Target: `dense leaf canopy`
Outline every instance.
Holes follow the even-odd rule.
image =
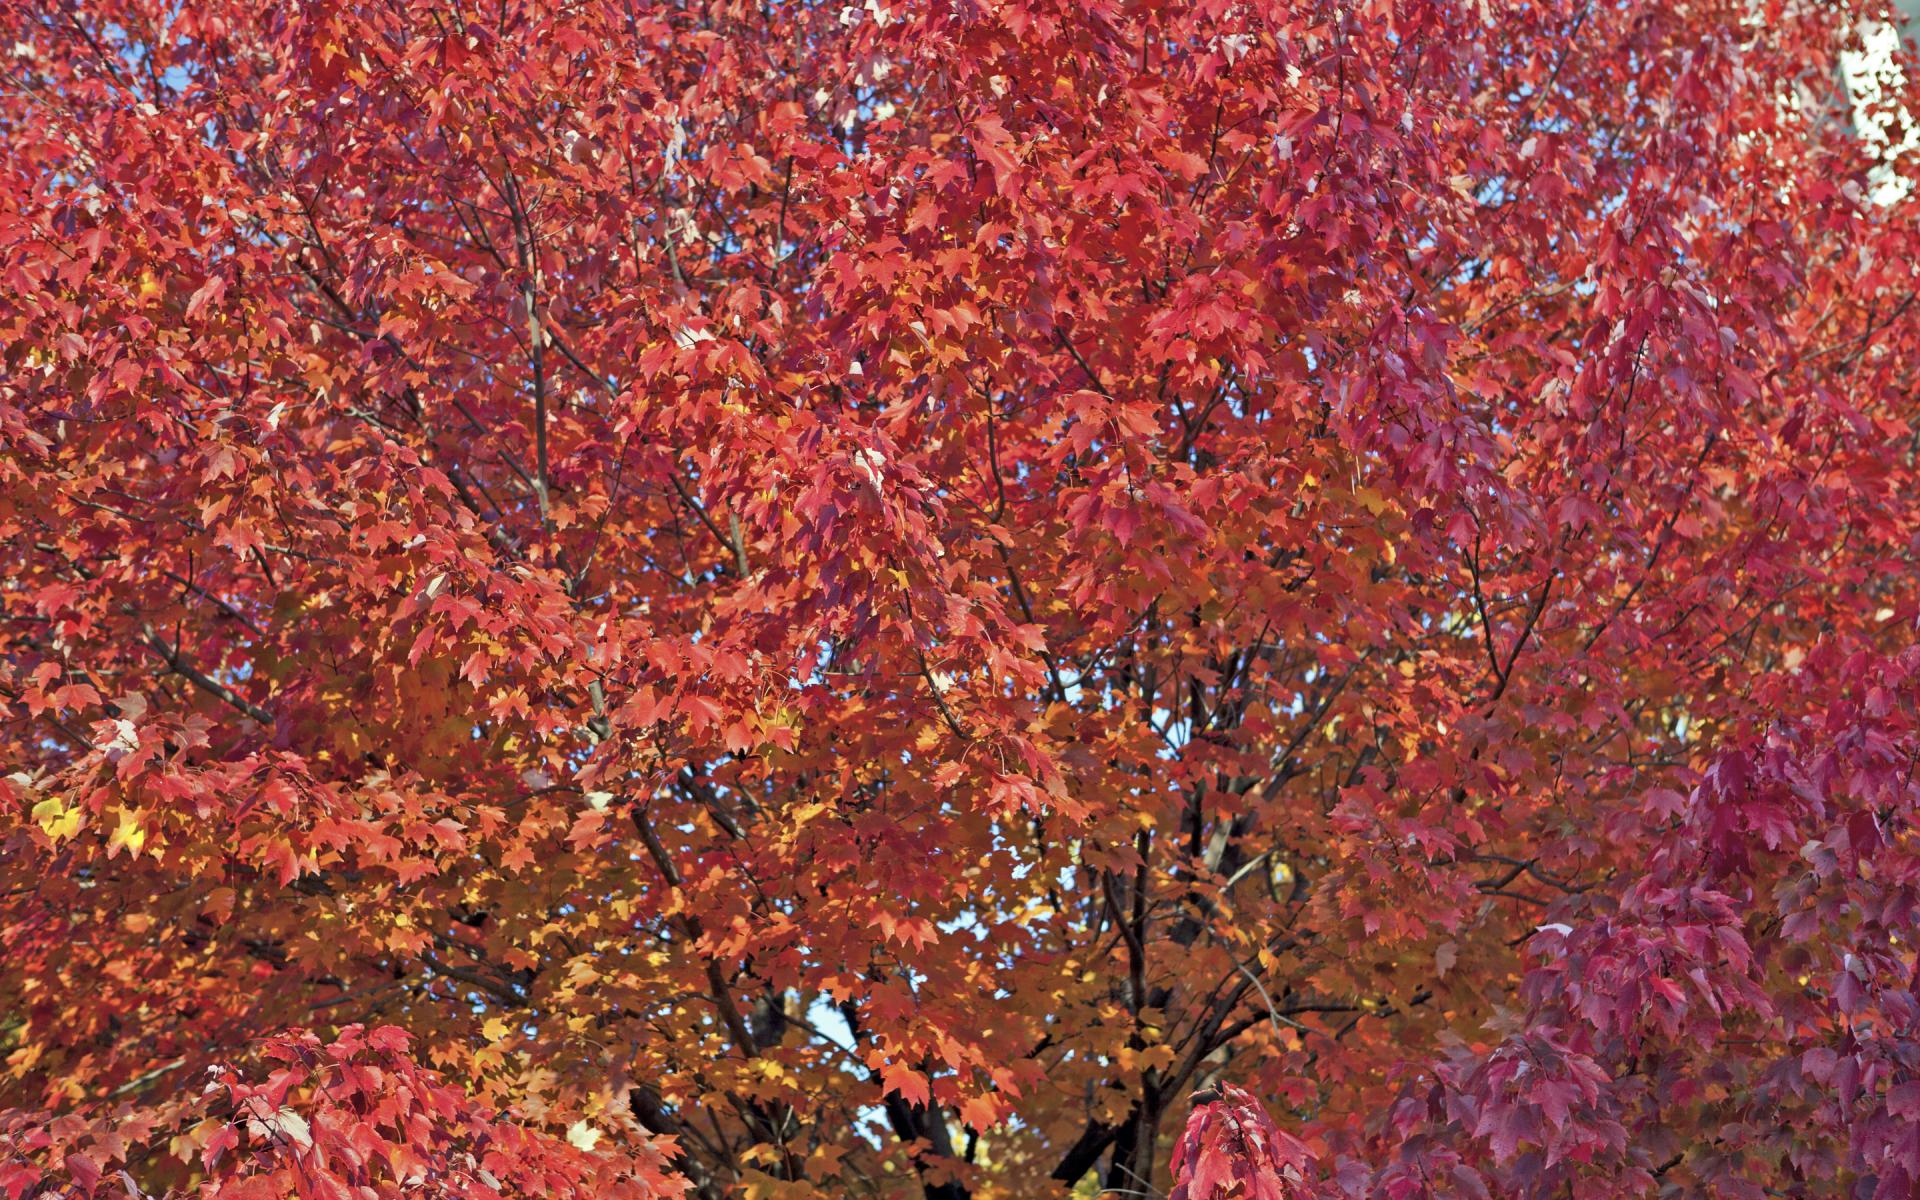
[[[1172,1191],[1176,1130],[1186,1196],[1906,1196],[1920,1184],[1920,650],[1919,198],[1855,134],[1837,68],[1865,13],[1815,0],[498,0],[0,0],[0,1194],[342,1198],[410,1195],[988,1200]]]

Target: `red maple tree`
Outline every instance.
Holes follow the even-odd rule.
[[[0,0],[0,1195],[813,1197],[1286,1196],[1905,1196],[1920,1183],[1920,792],[1920,478],[1920,210],[1912,155],[1874,167],[1841,97],[1836,64],[1880,9],[1777,0],[877,0],[855,3]]]

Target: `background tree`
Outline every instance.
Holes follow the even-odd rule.
[[[1302,1185],[1353,1196],[1906,1195],[1920,1177],[1916,807],[1916,204],[1911,188],[1876,204],[1836,77],[1857,14],[1798,0],[874,0],[853,4],[0,0],[0,689],[7,768],[0,833],[0,1191],[25,1194],[919,1196],[1157,1195],[1193,1088],[1242,1086],[1303,1144]]]

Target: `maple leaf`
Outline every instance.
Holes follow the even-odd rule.
[[[927,1080],[923,1075],[904,1064],[896,1061],[888,1061],[881,1066],[880,1071],[883,1088],[909,1105],[922,1106],[930,1100],[931,1094]]]

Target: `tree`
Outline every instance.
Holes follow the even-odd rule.
[[[0,593],[0,1193],[23,1195],[563,1195],[974,1198],[1163,1193],[1190,1091],[1231,1084],[1272,1109],[1300,1188],[1350,1196],[1907,1195],[1920,1178],[1916,365],[1916,198],[1876,203],[1836,78],[1855,26],[1801,0],[874,0],[853,4],[0,0],[0,526],[9,553]]]

